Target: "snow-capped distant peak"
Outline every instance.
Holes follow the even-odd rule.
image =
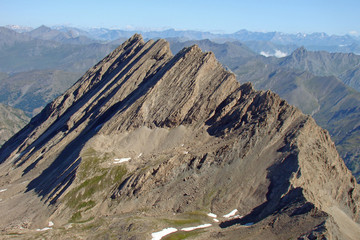
[[[5,27],[9,29],[13,30],[20,33],[32,31],[30,30],[33,30],[33,28],[24,26],[16,25],[6,25]]]

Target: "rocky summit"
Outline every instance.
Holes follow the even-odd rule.
[[[356,239],[360,236],[359,217],[359,187],[337,152],[328,132],[320,128],[311,117],[304,114],[270,91],[255,91],[251,85],[237,82],[236,77],[222,66],[211,52],[204,53],[196,45],[185,48],[173,57],[166,40],[144,42],[140,35],[134,35],[92,68],[67,91],[45,107],[29,124],[3,145],[0,151],[0,227],[2,239],[187,239]]]

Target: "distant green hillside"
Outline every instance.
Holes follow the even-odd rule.
[[[29,122],[30,118],[26,116],[26,115],[22,110],[13,108],[9,106],[0,103],[0,146],[3,145],[6,140],[7,140],[26,125]]]
[[[37,113],[48,103],[71,86],[83,73],[76,73],[66,72],[59,70],[37,70],[35,71],[23,72],[15,74],[7,78],[3,79],[0,83],[0,102],[10,105],[23,110],[30,116],[32,116]]]
[[[352,53],[331,53],[323,51],[308,51],[303,47],[296,50],[290,55],[284,58],[280,59],[278,64],[283,67],[285,67],[298,70],[307,71],[319,76],[336,76],[341,80],[347,85],[359,91],[360,91],[360,56]]]
[[[71,44],[63,44],[55,42],[40,40],[36,40],[38,39],[25,42],[17,42],[10,46],[0,48],[0,71],[5,72],[19,72],[37,69],[55,69],[73,72],[84,72],[89,68],[100,60],[115,48],[117,46],[102,44],[79,45]]]

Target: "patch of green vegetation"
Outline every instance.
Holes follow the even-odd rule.
[[[84,223],[94,220],[94,217],[90,217],[87,219],[82,219],[82,212],[80,211],[76,212],[75,212],[70,219],[70,221],[68,222],[73,223]]]
[[[217,192],[217,190],[215,189],[211,189],[204,195],[203,202],[203,206],[209,208],[211,204],[212,200]]]
[[[77,176],[80,181],[87,178],[89,173],[92,172],[96,172],[98,169],[99,171],[99,165],[103,160],[107,160],[106,159],[102,159],[99,157],[97,155],[95,150],[91,148],[88,148],[82,155],[82,160],[80,166],[78,170]]]
[[[199,219],[194,218],[190,218],[188,219],[163,219],[163,221],[172,226],[180,226],[194,224],[199,224],[203,222]]]
[[[196,230],[187,232],[181,231],[179,231],[171,234],[163,238],[165,240],[179,240],[186,239],[192,237],[193,237],[197,236],[205,231],[202,230]]]
[[[87,230],[91,230],[96,228],[100,226],[99,225],[95,223],[91,223],[89,224],[88,224],[82,227],[81,229],[85,231]]]
[[[102,169],[97,170],[102,175],[95,176],[82,182],[81,184],[70,191],[65,197],[67,201],[68,206],[75,209],[80,209],[86,207],[92,207],[96,205],[95,200],[90,199],[95,193],[107,189],[116,183],[120,182],[127,171],[125,167],[121,166],[116,166],[109,171]]]
[[[186,215],[193,217],[206,217],[207,219],[207,213],[206,213],[202,211],[193,211],[191,212],[187,212]]]
[[[99,199],[96,195],[101,192],[108,192],[115,184],[119,184],[127,172],[126,167],[121,165],[113,167],[109,169],[101,168],[100,163],[109,159],[109,156],[99,157],[94,149],[89,149],[81,156],[82,160],[77,173],[77,180],[80,184],[67,193],[64,198],[68,207],[76,211],[71,218],[69,222],[79,222],[81,219],[81,213],[89,210],[96,206]]]
[[[14,236],[20,236],[24,234],[19,233],[8,233],[5,235]]]
[[[95,201],[91,200],[90,201],[82,202],[78,205],[79,210],[80,209],[84,209],[85,212],[87,210],[90,209],[96,205]]]
[[[72,190],[66,195],[67,201],[68,206],[75,209],[79,209],[83,207],[85,200],[89,198],[96,192],[102,188],[100,188],[101,184],[101,180],[103,180],[106,174],[102,174],[102,175],[94,177],[85,181],[81,184]]]
[[[82,217],[81,212],[75,212],[72,216],[70,220],[70,222],[78,222]]]

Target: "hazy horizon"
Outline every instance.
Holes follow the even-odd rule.
[[[140,30],[144,31],[173,29],[180,30],[190,30],[217,33],[233,33],[243,29],[255,32],[281,32],[293,34],[298,33],[307,33],[322,32],[332,35],[344,35],[348,34],[358,36],[360,32],[358,9],[360,9],[360,2],[353,0],[334,1],[334,0],[303,1],[295,0],[290,1],[282,0],[269,1],[261,0],[254,1],[248,0],[243,1],[227,0],[220,1],[210,0],[172,2],[163,0],[148,1],[144,0],[133,2],[106,0],[101,2],[89,0],[70,1],[66,0],[58,2],[39,0],[28,1],[24,0],[0,1],[0,12],[2,16],[0,20],[0,26],[13,25],[28,26],[34,28],[44,25],[51,27],[62,25],[80,28],[105,28],[129,30]]]

